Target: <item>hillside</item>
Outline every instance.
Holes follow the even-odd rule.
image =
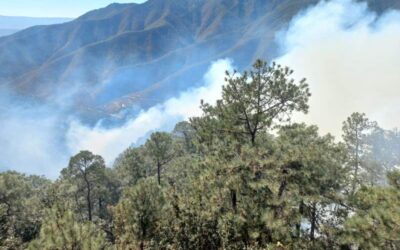
[[[271,59],[277,52],[274,40],[276,31],[282,29],[298,12],[311,4],[315,4],[318,0],[233,0],[197,1],[177,0],[151,0],[142,4],[113,4],[102,9],[92,11],[71,22],[54,25],[33,27],[11,36],[0,38],[0,81],[6,83],[20,94],[49,102],[56,101],[60,92],[73,99],[73,112],[81,113],[83,118],[94,121],[110,114],[119,112],[123,107],[137,106],[141,108],[149,107],[180,91],[197,85],[212,60],[227,57],[232,58],[239,69],[248,66],[256,58]],[[380,11],[395,5],[389,1],[371,1],[372,6]]]

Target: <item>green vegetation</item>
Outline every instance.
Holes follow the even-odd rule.
[[[291,79],[292,70],[278,65],[257,61],[250,72],[228,73],[221,99],[215,105],[202,103],[203,115],[178,124],[171,133],[154,132],[143,146],[128,149],[119,156],[112,168],[107,168],[101,156],[84,151],[72,157],[69,164],[61,173],[59,179],[53,182],[37,176],[27,176],[13,172],[0,173],[0,249],[218,249],[400,249],[400,170],[400,132],[380,129],[376,122],[369,121],[365,114],[353,113],[343,124],[343,142],[337,142],[332,135],[320,135],[318,127],[289,122],[293,112],[307,112],[310,93],[305,79],[298,83]]]

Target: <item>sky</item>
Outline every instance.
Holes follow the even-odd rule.
[[[0,15],[9,16],[18,16],[41,17],[67,17],[74,18],[79,16],[91,10],[101,8],[115,2],[122,3],[142,3],[147,0],[66,0],[34,0],[0,0]]]

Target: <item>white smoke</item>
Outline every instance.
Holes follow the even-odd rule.
[[[369,10],[365,3],[359,3],[349,0],[334,0],[328,2],[324,1],[300,14],[292,20],[288,29],[280,33],[278,41],[281,46],[283,56],[277,59],[280,64],[291,66],[299,78],[307,77],[313,94],[310,104],[310,114],[296,118],[307,122],[319,125],[324,133],[329,132],[340,136],[341,122],[353,111],[366,112],[368,116],[387,128],[398,127],[400,123],[400,35],[400,12],[391,11],[379,16]],[[121,127],[107,128],[100,123],[94,127],[87,126],[72,118],[71,122],[56,110],[40,107],[21,106],[5,94],[0,95],[0,142],[2,146],[0,153],[0,170],[11,169],[30,174],[42,174],[55,179],[60,170],[67,165],[68,158],[81,150],[90,150],[104,157],[110,164],[118,154],[153,131],[158,130],[170,130],[177,122],[200,114],[200,99],[212,103],[220,97],[225,71],[233,69],[231,60],[220,60],[213,64],[204,78],[204,86],[183,92],[176,97],[142,112],[136,118],[126,121]],[[65,98],[56,104],[65,106]]]
[[[327,2],[323,1],[293,19],[288,29],[278,37],[285,54],[278,61],[293,68],[298,77],[307,77],[313,95],[310,102],[311,109],[309,115],[300,117],[301,120],[319,125],[324,133],[330,132],[338,136],[341,134],[341,122],[353,112],[365,112],[371,119],[376,120],[383,126],[388,128],[399,127],[400,121],[400,11],[390,11],[379,16],[369,10],[367,4],[348,0],[335,0]]]
[[[181,93],[176,97],[170,99],[163,103],[146,110],[141,111],[135,118],[128,120],[121,126],[113,128],[102,127],[101,121],[94,127],[86,126],[73,117],[68,118],[57,108],[52,108],[45,105],[31,105],[17,100],[7,91],[1,88],[0,95],[0,142],[2,147],[0,151],[0,171],[8,170],[10,169],[29,174],[44,175],[53,179],[57,178],[61,169],[67,166],[69,157],[77,153],[81,150],[89,150],[104,157],[107,163],[111,164],[118,155],[131,145],[155,130],[171,130],[177,122],[196,116],[201,114],[200,105],[200,99],[213,104],[220,96],[226,70],[232,70],[232,62],[227,59],[214,62],[205,75],[203,87],[195,88]],[[65,93],[57,95],[56,105],[66,105]]]
[[[120,127],[108,129],[101,126],[101,123],[93,128],[84,125],[78,122],[73,122],[67,134],[67,139],[69,148],[72,153],[76,153],[83,149],[91,151],[104,157],[109,164],[122,152],[132,144],[136,142],[144,136],[149,133],[156,130],[165,130],[171,128],[178,122],[201,114],[200,105],[200,101],[203,100],[209,103],[213,103],[221,96],[221,92],[226,70],[232,71],[232,62],[227,59],[214,62],[204,77],[204,86],[186,91],[182,93],[176,98],[172,98],[161,104],[142,112],[136,117],[128,121]]]
[[[61,168],[65,166],[68,157],[68,153],[63,146],[62,139],[59,135],[63,129],[55,112],[47,107],[32,105],[24,105],[11,99],[9,93],[1,88],[0,103],[0,141],[1,145],[0,156],[0,171],[2,171],[10,169],[29,174],[45,175],[53,178],[57,177]]]

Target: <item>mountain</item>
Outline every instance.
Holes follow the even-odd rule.
[[[17,32],[17,31],[25,29],[33,26],[42,25],[48,25],[67,22],[73,20],[70,18],[49,18],[33,17],[29,17],[7,16],[1,16],[0,14],[0,36],[3,36],[12,34]]]
[[[0,37],[3,36],[11,35],[12,34],[18,32],[16,31],[20,31],[17,29],[0,29]]]
[[[248,67],[256,58],[272,59],[278,52],[274,39],[276,32],[286,26],[293,16],[312,4],[316,4],[319,0],[150,0],[142,4],[112,4],[105,8],[92,11],[70,22],[47,26],[36,26],[6,37],[0,38],[0,82],[9,86],[20,95],[49,103],[57,102],[60,94],[73,102],[71,109],[88,121],[96,121],[111,114],[115,114],[128,107],[146,108],[160,102],[182,90],[197,86],[210,63],[214,60],[227,57],[232,58],[238,68]],[[398,0],[369,0],[371,7],[380,12],[392,7],[400,8]]]
[[[400,1],[398,0],[369,0],[367,1],[370,8],[378,13],[381,13],[389,9],[400,9]]]

